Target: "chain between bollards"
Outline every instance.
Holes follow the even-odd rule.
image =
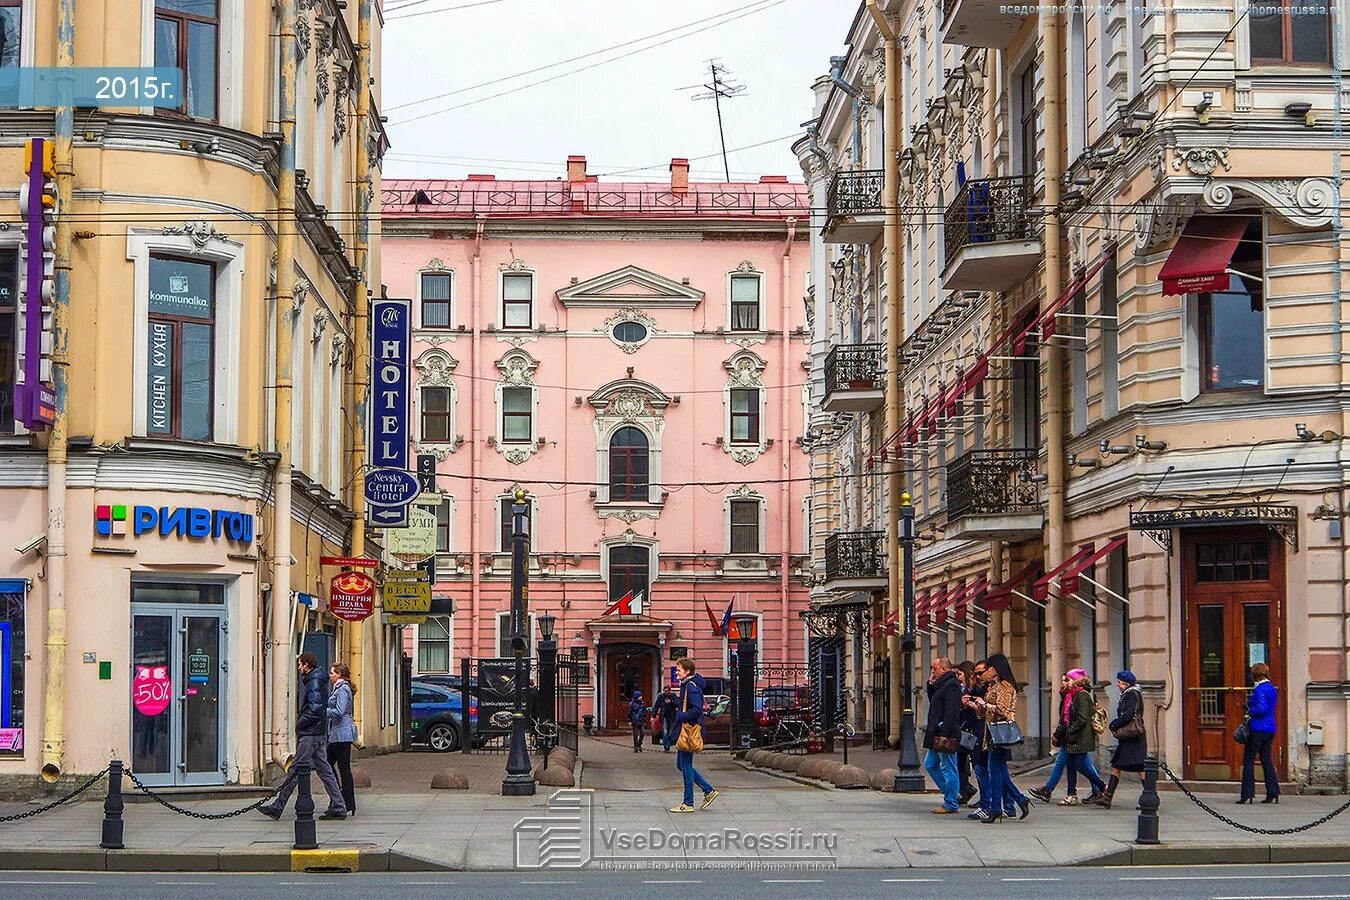
[[[318,848],[316,824],[314,815],[315,807],[312,796],[310,779],[311,765],[307,759],[296,763],[297,795],[295,806],[296,817],[294,829],[295,835],[293,850],[312,850]]]
[[[1145,758],[1143,774],[1143,790],[1139,798],[1136,843],[1143,845],[1156,845],[1160,843],[1159,832],[1160,821],[1159,817],[1160,801],[1157,789],[1159,762],[1156,756],[1149,755]]]

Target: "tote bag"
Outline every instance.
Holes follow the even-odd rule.
[[[700,725],[692,723],[683,723],[676,744],[677,750],[693,753],[700,753],[703,749],[704,743]],[[688,692],[686,691],[684,697],[684,711],[688,711]]]

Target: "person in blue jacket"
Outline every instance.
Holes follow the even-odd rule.
[[[1250,668],[1255,683],[1247,701],[1247,710],[1249,718],[1249,736],[1244,748],[1242,784],[1239,804],[1252,804],[1255,794],[1255,759],[1260,756],[1264,776],[1266,796],[1262,803],[1278,803],[1280,794],[1278,775],[1273,759],[1272,750],[1276,732],[1276,714],[1278,702],[1278,688],[1269,681],[1270,670],[1266,663],[1257,663]]]
[[[647,719],[647,709],[644,703],[642,692],[634,690],[631,697],[628,709],[628,720],[632,728],[633,748],[635,752],[643,752],[643,742]]]
[[[694,662],[686,656],[677,661],[680,678],[680,699],[675,721],[677,726],[689,724],[701,727],[704,714],[704,678],[696,672]],[[707,809],[720,795],[694,766],[693,753],[677,748],[676,762],[683,779],[683,802],[670,810],[676,813],[687,813],[696,811],[693,805],[693,788],[696,783],[703,793],[702,809]]]

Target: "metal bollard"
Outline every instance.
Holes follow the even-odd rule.
[[[122,796],[123,761],[114,759],[110,764],[108,785],[104,808],[105,815],[102,824],[102,835],[100,847],[106,849],[124,849],[124,822],[123,818],[124,804]]]
[[[308,850],[317,849],[317,834],[314,814],[315,806],[311,792],[310,778],[311,774],[311,764],[307,761],[296,762],[297,790],[294,850]]]
[[[1143,845],[1155,845],[1160,843],[1159,834],[1159,816],[1160,800],[1157,790],[1159,762],[1156,756],[1151,755],[1145,758],[1143,777],[1143,789],[1139,800],[1136,843]]]

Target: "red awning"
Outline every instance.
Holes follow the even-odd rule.
[[[1235,250],[1252,218],[1245,216],[1196,215],[1191,217],[1160,271],[1164,295],[1176,295],[1228,289],[1229,277],[1225,270],[1229,267]]]
[[[965,622],[967,618],[969,605],[974,602],[978,601],[979,597],[988,589],[989,583],[986,577],[981,576],[971,583],[953,605],[955,617],[958,622]]]
[[[945,587],[930,599],[930,609],[937,625],[944,625],[947,619],[947,611],[950,600],[954,597],[959,586],[949,588]]]
[[[914,609],[917,628],[926,629],[929,623],[929,615],[931,592],[926,592],[915,598]]]
[[[1056,579],[1082,560],[1093,554],[1093,546],[1089,544],[1081,548],[1053,570],[1044,574],[1034,582],[1032,586],[1031,595],[1034,600],[1044,602],[1049,594],[1049,584],[1052,579]]]
[[[1036,571],[1040,564],[1038,560],[1030,564],[1014,576],[997,587],[989,591],[985,600],[985,610],[990,611],[1011,609],[1013,591]]]
[[[1110,541],[1101,548],[1080,559],[1058,576],[1058,580],[1061,596],[1075,594],[1079,591],[1079,576],[1093,566],[1099,561],[1126,543],[1126,536],[1121,536]]]

